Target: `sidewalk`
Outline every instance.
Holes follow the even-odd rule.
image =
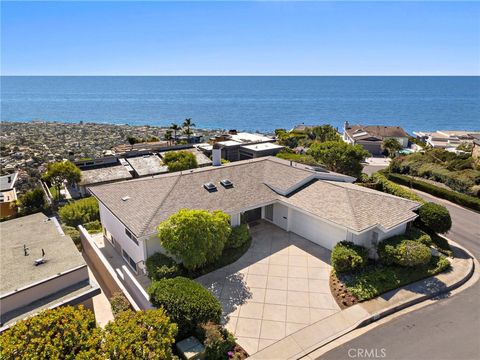
[[[284,359],[299,359],[339,337],[357,328],[432,297],[449,295],[449,291],[461,285],[469,279],[474,270],[474,262],[470,255],[455,243],[451,242],[455,257],[451,260],[451,269],[439,275],[425,279],[386,293],[374,299],[355,305],[319,321],[288,336],[251,356],[251,359],[273,359],[277,360]]]

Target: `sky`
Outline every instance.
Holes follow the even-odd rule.
[[[113,2],[49,2],[1,1],[1,57],[0,68],[2,75],[480,75],[480,2],[247,2]]]

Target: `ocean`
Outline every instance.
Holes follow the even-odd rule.
[[[186,118],[191,118],[198,128],[215,129],[233,129],[266,132],[272,132],[276,127],[289,129],[298,124],[330,124],[341,129],[346,119],[352,124],[400,125],[408,132],[420,130],[457,129],[480,130],[480,77],[294,77],[267,76],[263,77],[196,77],[192,76],[146,77],[115,76],[97,77],[87,76],[81,77],[1,76],[1,121],[23,121],[42,120],[64,122],[89,122],[169,126],[172,122],[180,123]]]

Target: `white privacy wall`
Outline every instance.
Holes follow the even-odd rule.
[[[141,240],[137,239],[139,244],[138,245],[131,239],[126,235],[125,230],[125,226],[100,202],[99,203],[101,223],[114,238],[115,240],[129,255],[136,263],[146,260],[144,253],[143,244]]]

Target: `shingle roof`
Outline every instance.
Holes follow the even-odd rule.
[[[288,203],[337,224],[341,225],[358,232],[379,225],[385,229],[389,229],[416,216],[411,212],[420,205],[415,202],[349,183],[318,180],[283,200]]]
[[[16,172],[12,174],[3,175],[5,176],[0,176],[0,191],[5,191],[13,189],[14,186],[17,179],[18,173]]]
[[[350,125],[346,130],[347,134],[351,137],[357,132],[363,131],[367,133],[368,135],[382,138],[385,137],[408,137],[408,134],[401,127],[397,126],[389,126],[373,125],[369,126],[359,125]]]
[[[408,215],[403,205],[405,200],[374,191],[371,199],[366,194],[370,194],[369,190],[352,184],[352,190],[347,193],[344,188],[333,184],[345,184],[340,181],[353,181],[353,178],[330,172],[317,172],[304,166],[272,157],[266,157],[258,159],[236,162],[217,167],[211,167],[158,176],[146,179],[133,180],[97,186],[89,190],[132,231],[137,237],[154,233],[158,224],[180,209],[184,208],[214,210],[221,210],[232,214],[279,200],[289,202],[293,205],[307,208],[318,216],[323,217],[325,205],[336,209],[337,213],[330,212],[331,221],[337,222],[355,230],[363,226],[370,216],[364,216],[358,211],[353,212],[348,204],[348,194],[359,192],[354,198],[357,207],[362,207],[364,201],[369,210],[368,204],[376,204],[377,198],[386,198],[389,205],[401,204],[400,217],[385,209],[386,216],[394,215],[393,222]],[[287,199],[283,194],[318,177],[330,180],[334,175],[339,182],[329,182],[321,180],[306,186]],[[207,182],[215,183],[217,190],[210,193],[202,187]],[[233,188],[225,188],[219,183],[223,179],[229,179],[233,184]],[[417,203],[409,202],[410,209],[415,208]],[[130,198],[125,201],[121,199],[127,196]],[[382,224],[389,225],[386,219]],[[413,217],[411,210],[408,216]]]
[[[80,184],[85,186],[86,185],[90,185],[112,181],[123,180],[128,179],[133,177],[124,165],[113,165],[113,166],[103,167],[94,169],[84,170],[82,172],[82,178]]]

